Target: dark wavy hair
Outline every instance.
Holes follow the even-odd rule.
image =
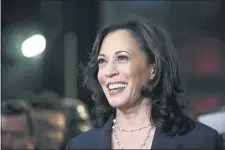
[[[140,43],[140,48],[146,55],[150,64],[155,64],[155,76],[154,80],[150,80],[146,86],[141,91],[142,96],[150,99],[152,107],[151,108],[151,115],[150,119],[153,124],[164,132],[166,132],[172,135],[176,134],[180,135],[187,132],[194,127],[194,122],[185,115],[182,110],[184,107],[178,103],[178,94],[184,91],[181,87],[179,71],[178,60],[173,44],[165,30],[162,28],[153,24],[150,24],[144,21],[136,20],[131,20],[127,21],[105,27],[99,32],[94,43],[92,51],[90,54],[90,61],[84,69],[84,86],[92,91],[92,99],[95,103],[95,107],[94,107],[92,112],[94,116],[93,121],[93,126],[97,128],[102,126],[107,120],[111,114],[115,114],[115,109],[110,106],[97,79],[98,65],[97,60],[100,50],[101,44],[106,35],[112,32],[120,29],[124,29],[130,32],[136,39]]]

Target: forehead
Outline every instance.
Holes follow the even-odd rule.
[[[2,118],[2,128],[3,130],[14,131],[23,130],[27,128],[27,124],[26,117],[25,115],[3,115]]]
[[[100,52],[101,53],[108,53],[117,51],[121,50],[125,51],[129,51],[130,52],[136,50],[138,46],[138,42],[137,41],[130,31],[129,31],[125,29],[120,29],[115,31],[114,31],[105,36],[101,45]]]

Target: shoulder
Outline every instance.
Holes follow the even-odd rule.
[[[92,147],[93,143],[95,143],[95,139],[97,138],[95,138],[99,133],[99,129],[95,128],[93,129],[92,129],[86,132],[82,133],[81,134],[77,136],[72,138],[69,142],[67,146],[67,149],[73,149],[82,148],[87,149]]]
[[[194,121],[195,125],[195,126],[192,131],[191,130],[188,134],[190,135],[199,136],[211,135],[215,134],[216,130],[204,124],[197,121]]]
[[[199,137],[211,138],[215,138],[218,134],[218,132],[214,129],[204,124],[197,121],[195,122],[195,126],[194,130],[190,133],[192,134]]]
[[[183,135],[178,137],[178,139],[182,144],[184,147],[191,148],[207,148],[214,149],[214,148],[219,146],[220,144],[220,140],[218,132],[214,129],[206,125],[199,122],[195,121],[195,126],[192,131],[189,132]]]

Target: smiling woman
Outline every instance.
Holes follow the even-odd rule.
[[[200,123],[194,121],[189,118],[183,113],[182,108],[179,104],[177,95],[182,91],[180,84],[180,78],[177,57],[172,42],[163,29],[155,25],[139,21],[129,21],[109,26],[100,31],[95,41],[89,62],[84,71],[85,78],[84,85],[93,92],[92,98],[95,102],[94,115],[94,129],[93,129],[74,138],[68,143],[68,148],[83,149],[163,149],[192,149],[202,148],[213,149],[220,149],[221,144],[219,143],[218,134],[216,131]],[[197,140],[192,140],[198,136]],[[207,144],[203,143],[207,140]]]
[[[111,33],[106,37],[102,43],[99,56],[98,57],[98,64],[99,68],[98,73],[98,80],[105,94],[110,105],[116,108],[123,109],[124,106],[132,105],[135,100],[140,97],[140,90],[147,82],[150,79],[151,73],[153,70],[153,65],[147,64],[147,58],[144,53],[137,47],[138,44],[135,38],[127,31],[122,29]],[[114,45],[110,45],[113,41]],[[126,38],[126,41],[122,40]]]

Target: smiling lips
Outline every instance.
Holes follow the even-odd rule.
[[[109,83],[108,82],[107,87],[109,90],[109,94],[112,95],[116,94],[123,91],[125,88],[125,86],[126,88],[128,84],[123,82],[118,82],[114,83]]]

